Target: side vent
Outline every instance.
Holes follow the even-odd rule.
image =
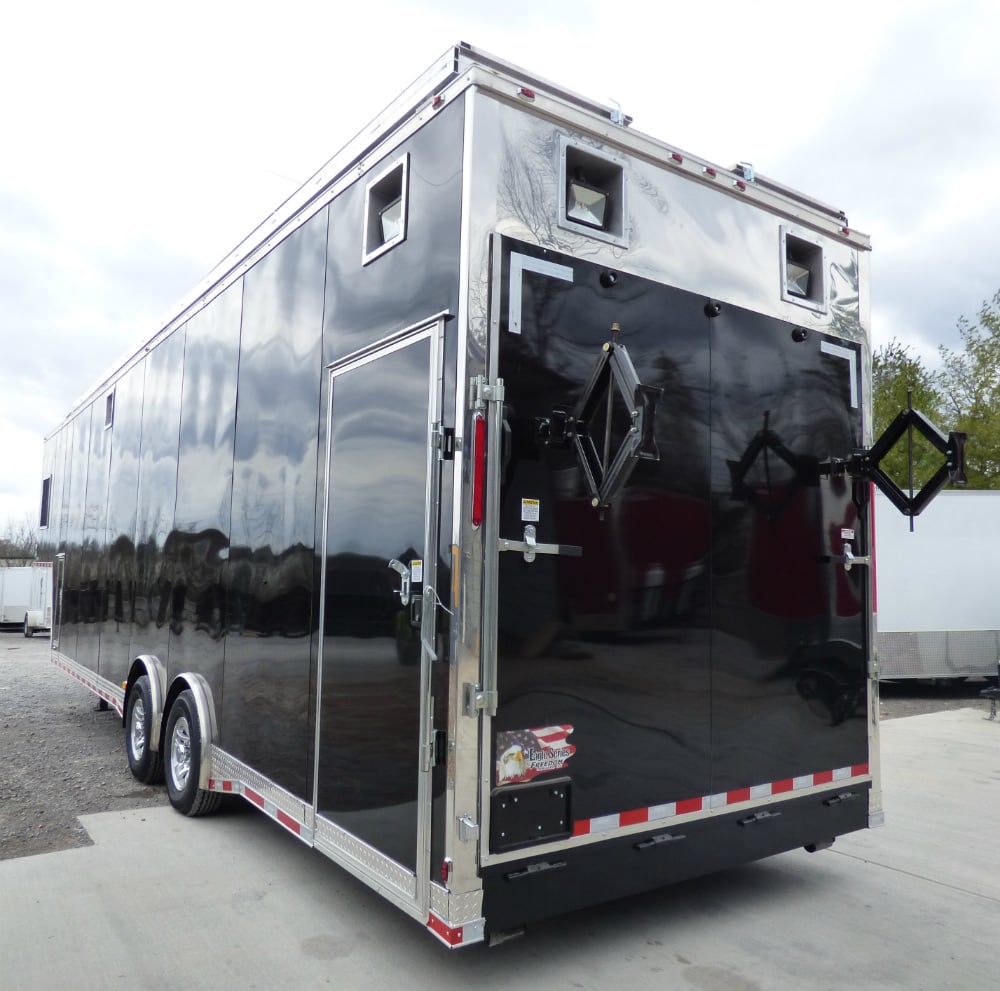
[[[50,500],[52,476],[50,475],[43,479],[42,486],[39,521],[39,528],[46,528],[49,526],[50,504]]]
[[[824,313],[827,309],[824,255],[822,244],[792,231],[789,227],[781,226],[780,233],[781,298],[786,301]]]
[[[408,214],[408,154],[396,160],[367,184],[365,200],[365,222],[363,264],[367,264],[406,239]]]

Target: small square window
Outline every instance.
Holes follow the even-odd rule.
[[[560,171],[558,216],[556,221],[562,229],[573,230],[621,246],[628,246],[625,168],[622,161],[588,146],[573,142],[563,135],[560,139]]]
[[[784,300],[822,312],[827,309],[823,245],[818,241],[794,232],[783,225],[780,229],[780,256],[781,296]]]
[[[408,154],[394,162],[366,186],[363,264],[367,264],[407,238],[408,176]]]

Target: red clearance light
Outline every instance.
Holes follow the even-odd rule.
[[[474,417],[473,424],[473,465],[471,521],[473,526],[479,528],[484,520],[485,499],[486,443],[486,423],[484,415],[478,412]]]
[[[745,181],[741,180],[742,179],[738,179],[734,181],[734,186],[740,190],[745,191],[747,187]]]
[[[439,109],[443,105],[444,101],[444,95],[439,94],[434,97],[432,104],[432,109]]]
[[[671,154],[671,159],[678,164],[683,163],[684,160],[682,155],[676,152]]]
[[[441,868],[441,882],[447,887],[452,869],[453,863],[451,858],[447,857],[442,859]]]
[[[717,174],[716,170],[710,166],[706,166],[703,170],[704,174],[711,178],[715,178]]]
[[[536,94],[532,89],[525,87],[521,87],[518,91],[518,95],[523,98],[529,100],[534,100]]]

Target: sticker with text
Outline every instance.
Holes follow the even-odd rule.
[[[540,518],[540,503],[539,499],[521,498],[521,522],[538,522]]]
[[[568,760],[575,754],[576,748],[566,740],[573,731],[571,724],[534,729],[497,732],[496,780],[498,785],[530,781],[539,775],[565,769]]]

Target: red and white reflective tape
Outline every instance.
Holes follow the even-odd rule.
[[[307,842],[312,843],[312,831],[303,823],[279,808],[276,804],[248,786],[237,781],[228,780],[210,779],[208,783],[208,790],[241,795],[293,834]]]
[[[464,926],[451,927],[432,913],[428,917],[427,927],[443,942],[450,947],[458,946],[464,941]]]
[[[838,782],[846,782],[869,775],[869,764],[861,764],[806,775],[721,793],[667,803],[574,822],[573,836],[582,836],[645,823],[655,823],[693,813],[706,812]]]
[[[100,686],[98,682],[85,676],[78,667],[69,665],[53,655],[51,659],[52,664],[82,684],[101,699],[111,705],[119,715],[123,715],[123,704],[121,699]]]

